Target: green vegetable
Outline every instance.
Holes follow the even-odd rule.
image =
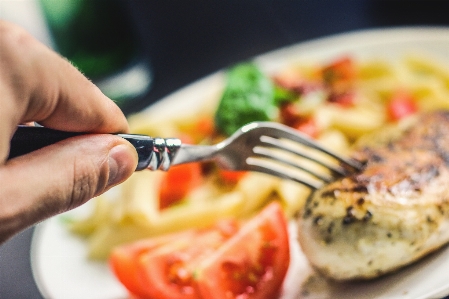
[[[285,103],[297,101],[298,99],[298,94],[289,90],[286,89],[279,86],[275,86],[274,97],[274,104],[275,102],[276,106],[279,106]]]
[[[245,63],[232,67],[227,74],[227,84],[216,112],[215,117],[215,124],[217,129],[221,132],[229,136],[245,124],[255,121],[266,121],[273,120],[277,115],[278,110],[275,101],[275,92],[273,82],[265,75],[253,63]]]

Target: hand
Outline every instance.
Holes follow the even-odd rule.
[[[135,149],[125,140],[116,136],[96,133],[126,133],[128,129],[127,121],[120,109],[74,67],[67,61],[40,43],[22,29],[10,23],[0,20],[0,243],[21,230],[49,217],[76,207],[123,181],[133,173],[137,164],[137,155]],[[94,133],[84,136],[74,137],[26,155],[6,161],[11,138],[18,124],[34,121],[53,129]]]

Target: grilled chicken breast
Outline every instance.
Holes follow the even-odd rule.
[[[414,261],[439,248],[449,241],[449,112],[438,111],[420,115],[413,124],[401,133],[399,137],[382,145],[365,147],[356,150],[353,157],[365,163],[364,169],[359,172],[330,183],[313,194],[308,200],[298,219],[299,233],[298,238],[302,249],[311,263],[318,271],[331,278],[337,280],[370,279],[395,270]]]

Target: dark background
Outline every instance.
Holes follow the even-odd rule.
[[[221,0],[189,0],[185,1],[165,0],[127,0],[125,12],[132,17],[133,23],[142,46],[150,56],[154,77],[153,85],[150,92],[122,106],[125,113],[132,113],[145,107],[174,91],[198,79],[230,65],[274,49],[307,40],[355,30],[404,26],[449,26],[449,1],[439,1],[425,0],[420,1],[338,0]],[[30,228],[0,246],[0,299],[41,299],[40,295],[32,277],[29,256],[30,245],[33,228]]]

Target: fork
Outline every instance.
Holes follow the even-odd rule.
[[[328,183],[339,177],[347,175],[362,168],[362,164],[356,160],[342,156],[324,147],[306,135],[290,127],[274,122],[254,122],[244,126],[228,138],[214,145],[195,145],[183,144],[178,138],[154,138],[145,135],[125,134],[116,134],[129,141],[137,149],[139,160],[136,170],[150,169],[167,171],[173,165],[193,162],[208,161],[215,161],[218,166],[223,169],[237,171],[253,171],[267,174],[301,183],[313,189],[319,189],[324,183]],[[67,132],[55,130],[38,126],[19,126],[12,138],[9,159],[28,153],[59,141],[86,133]]]

